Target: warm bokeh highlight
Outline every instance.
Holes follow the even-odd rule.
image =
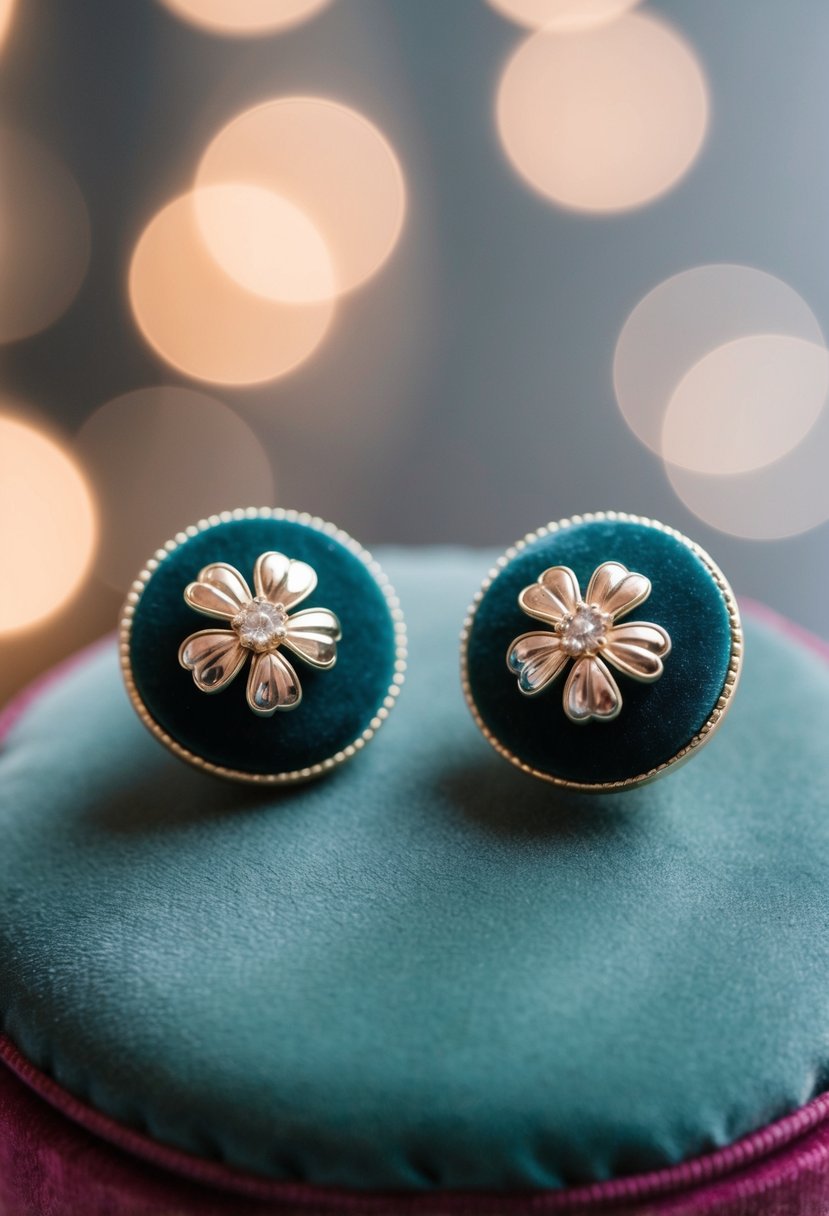
[[[204,243],[197,215],[197,202],[192,192],[175,199],[155,215],[140,236],[133,255],[129,273],[129,296],[136,322],[147,341],[164,360],[188,376],[223,384],[245,385],[269,381],[290,372],[311,355],[323,338],[333,315],[332,301],[302,306],[269,301],[244,289],[224,271]]]
[[[354,110],[328,100],[311,97],[292,97],[268,101],[238,115],[217,134],[206,150],[198,168],[197,185],[203,187],[226,183],[242,183],[268,191],[295,205],[321,235],[331,259],[337,292],[352,290],[376,273],[388,258],[399,238],[405,216],[406,196],[403,173],[393,147],[375,125]],[[211,240],[208,225],[204,234]]]
[[[78,185],[61,159],[25,131],[0,126],[0,342],[12,342],[31,335],[53,323],[72,302],[84,277],[90,255],[90,227],[86,206]]]
[[[826,455],[829,450],[829,410],[825,408],[806,440],[781,459],[759,470],[736,476],[705,475],[666,464],[667,476],[676,494],[688,509],[706,524],[729,535],[755,541],[778,540],[804,533],[829,521],[829,484]]]
[[[68,602],[84,582],[89,572],[97,541],[97,517],[92,495],[83,473],[67,451],[51,437],[7,412],[0,414],[0,556],[5,574],[0,602],[0,634],[18,631],[42,624]]]
[[[184,527],[220,510],[274,503],[273,475],[269,459],[259,440],[245,421],[223,403],[197,391],[173,386],[155,386],[129,392],[104,404],[86,421],[77,437],[77,449],[83,456],[101,503],[103,523],[97,571],[105,583],[125,591],[151,554]]]
[[[226,273],[245,289],[270,300],[304,304],[329,300],[336,294],[333,268],[327,246],[319,232],[308,218],[297,206],[273,192],[254,185],[227,183],[196,191],[194,195],[198,223],[210,253]]]
[[[642,0],[487,0],[491,7],[509,19],[525,27],[538,30],[545,28],[559,32],[591,28],[617,18],[637,6]]]
[[[333,0],[161,0],[165,7],[178,17],[194,25],[217,35],[242,37],[276,33],[305,21],[319,13],[330,4]]]
[[[702,69],[690,44],[663,21],[634,12],[601,25],[576,32],[541,31],[524,40],[506,64],[497,94],[496,113],[498,130],[507,155],[519,173],[534,189],[561,206],[589,212],[613,212],[647,204],[673,187],[691,167],[702,146],[708,124],[708,92]]]
[[[16,0],[0,0],[0,48],[3,45],[9,32],[16,5]]]
[[[722,345],[757,335],[781,335],[822,348],[824,341],[822,330],[811,308],[791,286],[772,275],[750,266],[724,263],[701,266],[676,274],[650,290],[629,314],[621,330],[613,359],[613,376],[617,402],[624,418],[635,435],[656,454],[662,454],[664,416],[679,383],[694,366]],[[726,396],[721,399],[723,429],[733,431],[736,423],[730,414],[735,403]],[[671,452],[675,460],[680,456],[674,443]],[[706,443],[712,442],[711,432],[706,432]]]
[[[829,386],[829,353],[824,346],[778,334],[758,334],[718,346],[689,369],[678,384],[667,406],[662,431],[662,454],[667,462],[697,471],[719,474],[736,474],[762,468],[787,454],[809,434],[823,408]]]

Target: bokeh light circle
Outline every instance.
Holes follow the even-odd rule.
[[[149,555],[188,522],[229,508],[271,504],[274,495],[273,474],[267,452],[246,422],[223,403],[198,391],[174,386],[152,386],[130,392],[106,402],[89,417],[79,432],[76,443],[97,491],[102,513],[102,535],[96,570],[104,581],[120,590],[126,590]]]
[[[774,334],[821,347],[825,344],[821,327],[808,305],[792,287],[772,275],[752,267],[733,264],[712,264],[685,270],[657,285],[635,306],[622,327],[614,353],[613,378],[617,401],[625,421],[642,443],[661,456],[665,413],[681,380],[703,358],[724,345],[743,338]],[[705,443],[716,442],[716,433],[708,430],[702,439]]]
[[[269,190],[247,184],[227,183],[196,191],[194,196],[197,218],[210,253],[224,270],[243,288],[267,299],[304,304],[330,300],[336,293],[331,258],[323,238],[305,214],[292,203]]]
[[[273,33],[292,27],[315,16],[330,4],[332,0],[160,0],[173,14],[189,23],[218,35],[242,37]]]
[[[662,434],[662,455],[667,462],[696,471],[719,474],[742,473],[765,466],[785,455],[808,435],[824,405],[829,387],[829,353],[824,346],[783,335],[758,334],[732,341],[714,349],[688,370],[675,389],[666,409]]]
[[[587,29],[619,17],[637,6],[642,0],[488,0],[490,6],[507,18],[527,28],[560,31]]]
[[[350,291],[374,275],[389,257],[400,236],[406,209],[405,183],[400,163],[388,140],[370,120],[346,106],[322,98],[294,97],[269,100],[236,116],[209,143],[197,171],[197,187],[227,183],[242,183],[268,190],[299,207],[322,236],[331,258],[337,292]]]
[[[0,48],[3,45],[9,32],[16,4],[16,0],[0,0]]]
[[[752,472],[733,476],[704,474],[665,464],[668,479],[677,496],[694,515],[712,528],[742,539],[760,541],[777,540],[801,534],[829,521],[829,481],[826,455],[829,450],[829,409],[824,409],[815,426],[806,439],[781,459]]]
[[[0,128],[0,342],[9,342],[30,336],[54,322],[72,302],[86,273],[90,253],[90,225],[85,203],[77,182],[60,159],[31,135],[5,125]]]
[[[708,124],[708,90],[700,64],[688,43],[663,21],[637,12],[585,30],[563,33],[544,30],[525,39],[506,64],[497,93],[496,118],[501,141],[512,164],[531,186],[558,205],[589,212],[612,212],[643,205],[665,193],[688,171],[701,149]]]
[[[0,600],[0,635],[40,625],[64,606],[85,581],[94,556],[98,532],[96,507],[86,478],[69,453],[52,438],[8,412],[0,414],[0,556],[4,568],[3,591]]]
[[[259,383],[287,374],[307,359],[322,341],[333,316],[332,300],[310,305],[293,305],[267,300],[244,289],[226,273],[206,247],[197,217],[197,200],[191,192],[175,199],[154,216],[137,241],[129,270],[128,291],[136,323],[147,341],[165,361],[191,377],[218,383],[241,385]]]

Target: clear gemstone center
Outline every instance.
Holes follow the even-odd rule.
[[[232,624],[238,635],[241,645],[256,652],[262,653],[276,648],[286,637],[288,616],[282,604],[273,604],[262,597],[256,597],[241,610],[233,619]]]
[[[559,624],[557,631],[562,639],[561,644],[562,650],[570,656],[594,655],[605,642],[607,629],[611,622],[611,616],[601,611],[597,606],[579,602],[576,607],[575,612],[564,617]]]

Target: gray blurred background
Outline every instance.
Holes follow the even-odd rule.
[[[638,441],[622,417],[613,388],[613,352],[628,314],[653,287],[682,270],[715,262],[761,268],[785,282],[807,302],[825,333],[829,327],[829,7],[819,0],[702,0],[643,4],[636,13],[665,18],[693,50],[708,82],[711,118],[700,154],[672,189],[639,207],[598,215],[567,208],[529,188],[505,154],[495,123],[495,95],[506,60],[530,33],[480,0],[336,0],[308,21],[268,37],[223,37],[186,24],[157,1],[25,0],[14,12],[0,63],[2,120],[33,135],[61,157],[86,199],[91,237],[89,267],[69,307],[41,332],[0,346],[0,385],[14,415],[61,437],[69,452],[85,421],[104,403],[131,390],[163,385],[188,387],[223,402],[242,417],[273,463],[273,501],[333,520],[368,545],[453,544],[502,548],[542,522],[579,512],[614,508],[655,517],[691,535],[714,555],[740,594],[762,600],[829,638],[827,524],[777,540],[742,540],[692,514],[673,490],[662,460]],[[135,325],[125,287],[130,258],[141,230],[165,203],[190,187],[202,148],[230,117],[264,99],[293,95],[326,97],[368,116],[393,146],[406,178],[407,211],[398,243],[376,276],[340,301],[330,331],[311,356],[291,373],[253,387],[206,383],[179,371],[150,347]],[[114,626],[123,590],[94,568],[74,595],[45,621],[0,635],[0,698],[82,643]],[[164,481],[136,439],[133,464],[118,463],[115,484],[77,448],[75,457],[98,492],[103,542],[137,572],[150,550],[110,506],[120,484],[132,504],[164,493]],[[203,493],[181,503],[185,515],[150,546],[204,514]],[[223,501],[221,485],[212,511],[250,503]],[[823,444],[819,425],[803,442]]]

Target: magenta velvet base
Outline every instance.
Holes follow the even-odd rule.
[[[5,1039],[0,1067],[0,1212],[5,1216],[206,1216],[478,1216],[542,1216],[547,1213],[596,1214],[605,1211],[620,1216],[821,1216],[829,1210],[829,1096],[821,1096],[797,1113],[724,1150],[668,1170],[570,1191],[503,1195],[478,1193],[430,1195],[357,1194],[251,1178],[157,1145],[84,1107],[24,1061]],[[66,1117],[52,1102],[72,1110],[73,1118]],[[107,1142],[112,1139],[129,1146],[130,1151]],[[163,1160],[169,1169],[147,1160]],[[25,1084],[14,1072],[26,1075]]]

